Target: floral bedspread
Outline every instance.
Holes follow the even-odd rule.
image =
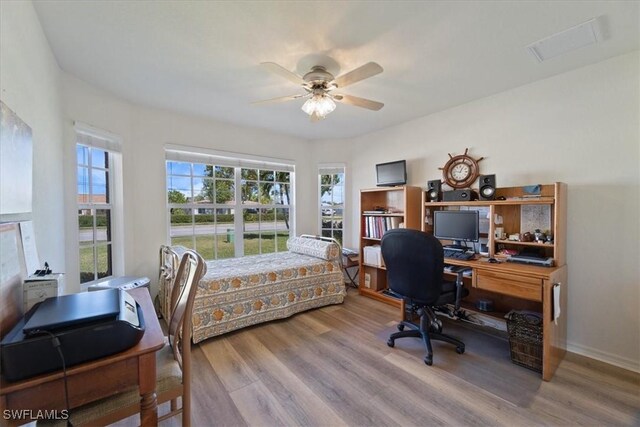
[[[234,330],[275,319],[285,318],[302,311],[331,304],[342,303],[346,294],[339,256],[329,260],[292,252],[277,253],[211,261],[207,262],[207,273],[199,283],[194,305],[193,322],[193,343]]]

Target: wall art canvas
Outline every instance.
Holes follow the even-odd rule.
[[[15,114],[4,102],[0,101],[0,215],[28,213],[32,212],[32,163],[33,159],[32,138],[32,129]]]

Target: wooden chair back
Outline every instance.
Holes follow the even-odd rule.
[[[162,314],[166,321],[168,321],[171,313],[172,307],[171,294],[172,296],[172,288],[176,273],[180,263],[180,259],[177,253],[170,248],[172,247],[165,245],[161,245],[159,253],[159,275],[158,279],[159,287],[159,296],[161,314]]]
[[[193,306],[198,284],[200,280],[206,271],[206,264],[202,257],[196,252],[191,250],[187,250],[182,257],[175,278],[172,289],[171,298],[171,314],[168,323],[168,331],[169,339],[175,358],[179,363],[183,371],[183,377],[190,378],[190,354],[190,344],[192,332],[192,320]]]

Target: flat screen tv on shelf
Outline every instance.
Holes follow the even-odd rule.
[[[397,161],[379,164],[376,165],[376,176],[377,186],[392,186],[405,185],[407,181],[406,166],[406,160],[400,160],[402,161]]]

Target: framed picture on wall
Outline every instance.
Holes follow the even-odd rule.
[[[0,215],[12,215],[32,212],[32,163],[33,159],[32,138],[32,129],[4,103],[0,100]]]

